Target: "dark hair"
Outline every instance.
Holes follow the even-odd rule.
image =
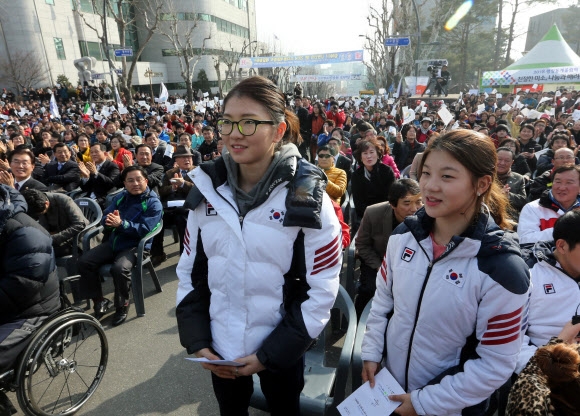
[[[578,174],[580,179],[580,166],[569,163],[571,164],[566,164],[555,169],[551,176],[553,182],[557,174],[570,171],[576,171]]]
[[[315,107],[319,109],[319,113],[318,116],[319,116],[324,120],[326,120],[327,117],[326,114],[324,107],[321,102],[317,102],[313,104],[313,108]],[[312,114],[314,118],[315,117],[314,110]]]
[[[184,136],[185,136],[189,139],[190,143],[192,140],[191,135],[189,133],[185,132],[181,133],[178,137],[178,139],[179,139]]]
[[[95,146],[99,146],[99,147],[102,152],[106,152],[107,150],[107,146],[105,144],[98,142],[95,143],[90,145],[91,148]]]
[[[419,185],[415,180],[407,178],[403,178],[395,181],[391,186],[389,190],[388,199],[389,202],[392,207],[396,207],[400,199],[405,197],[407,194],[416,195],[420,193],[420,189]]]
[[[62,142],[62,138],[59,133],[52,131],[54,132],[50,132],[52,138],[56,139],[60,142]]]
[[[514,143],[516,147],[516,150],[515,155],[519,154],[521,149],[519,141],[515,139],[510,137],[503,140],[499,143],[499,148],[504,147],[506,143]]]
[[[70,150],[66,144],[61,142],[59,142],[53,146],[53,152],[56,153],[58,148],[63,148],[63,147],[70,151]]]
[[[408,132],[412,129],[414,129],[416,134],[417,134],[417,129],[413,126],[409,124],[407,124],[403,126],[401,130],[401,134],[404,141],[405,139],[406,141]]]
[[[23,145],[18,145],[13,151],[8,153],[8,159],[9,163],[11,163],[14,156],[17,155],[28,155],[32,164],[36,163],[35,162],[35,156],[33,152],[27,147]]]
[[[136,156],[138,154],[140,149],[145,147],[151,151],[151,149],[147,144],[141,143],[135,147],[135,152]]]
[[[151,132],[149,132],[145,134],[144,139],[145,140],[146,140],[152,136],[154,135],[157,139],[157,133]]]
[[[276,123],[286,122],[287,127],[281,142],[287,143],[290,142],[298,146],[303,142],[300,133],[299,121],[296,114],[286,108],[286,100],[284,95],[274,83],[265,77],[257,76],[253,76],[245,79],[232,88],[224,100],[223,106],[224,112],[231,97],[247,97],[261,104],[270,115],[271,119]]]
[[[580,226],[580,211],[576,210],[571,210],[566,213],[557,219],[554,225],[553,232],[553,239],[555,242],[560,239],[564,239],[569,246],[571,251],[580,242],[580,234],[578,230]]]
[[[535,130],[534,125],[530,124],[531,123],[527,123],[520,126],[520,133],[523,129],[527,129],[531,130],[535,135]]]
[[[45,193],[35,189],[27,189],[21,192],[28,206],[28,215],[35,219],[39,219],[38,218],[46,208],[45,203],[49,200]]]
[[[321,145],[323,146],[318,147],[317,151],[317,155],[319,155],[321,151],[326,151],[330,153],[332,156],[332,152],[329,146],[325,145]]]
[[[433,151],[443,151],[447,152],[471,173],[474,186],[479,178],[487,175],[491,176],[491,183],[486,192],[477,197],[473,221],[476,219],[484,202],[488,207],[491,215],[499,227],[503,229],[509,229],[514,228],[506,212],[508,202],[507,197],[504,195],[497,179],[497,154],[493,142],[480,133],[465,129],[457,129],[437,137],[431,140],[421,159],[418,174],[420,179],[425,162]]]
[[[570,138],[566,132],[556,132],[558,133],[554,133],[551,139],[549,146],[551,148],[556,140],[565,140],[568,147],[570,144]]]
[[[145,170],[145,169],[140,166],[137,165],[131,166],[125,168],[121,173],[121,178],[124,183],[128,174],[134,171],[139,171],[146,180],[148,180],[148,176],[146,171]]]
[[[127,147],[126,141],[125,140],[122,135],[123,134],[117,133],[115,133],[111,138],[111,142],[113,139],[117,139],[119,142],[121,148],[126,149]]]
[[[209,131],[213,133],[214,131],[213,127],[206,125],[204,126],[203,126],[201,131],[203,132],[204,131]]]
[[[101,128],[99,128],[95,130],[95,136],[100,133],[105,134],[103,135],[108,135],[108,133],[105,129]]]
[[[499,153],[501,151],[509,152],[511,154],[512,158],[512,160],[515,160],[515,154],[510,148],[506,147],[499,147],[496,152]]]
[[[135,135],[136,132],[134,126],[132,124],[128,123],[124,126],[124,128],[128,128],[127,127],[131,129],[131,131],[130,136]]]
[[[92,123],[85,123],[84,126],[85,128],[88,127],[94,130],[95,130],[95,125]]]
[[[329,133],[329,137],[328,142],[330,142],[330,140],[338,140],[342,142],[342,138],[343,140],[345,137],[344,131],[340,128],[335,128]],[[341,138],[340,140],[336,138],[332,137],[332,136],[334,132],[338,132],[340,134]]]
[[[10,140],[15,140],[13,139],[17,137],[21,137],[25,140],[26,140],[24,136],[24,135],[19,132],[17,132],[10,134],[9,139]]]
[[[383,155],[383,151],[376,138],[365,138],[358,143],[355,151],[353,155],[359,164],[362,166],[362,153],[366,151],[371,147],[374,147],[377,153],[379,163],[381,160]]]

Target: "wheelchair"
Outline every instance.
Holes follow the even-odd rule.
[[[0,375],[0,390],[16,392],[17,400],[24,414],[31,416],[71,415],[78,411],[92,396],[103,379],[108,361],[108,345],[106,335],[99,321],[77,308],[71,307],[61,281],[61,303],[64,307],[47,318],[43,323],[31,336],[27,347],[17,360],[14,368]]]

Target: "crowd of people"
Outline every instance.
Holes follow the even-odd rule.
[[[290,100],[268,79],[253,76],[237,84],[223,101],[208,99],[176,106],[181,99],[173,95],[163,104],[141,95],[137,108],[105,102],[90,105],[61,93],[55,94],[60,118],[50,116],[50,94],[3,94],[0,106],[0,190],[9,216],[30,227],[17,213],[25,211],[51,236],[53,256],[71,255],[78,234],[88,223],[73,200],[81,196],[93,199],[103,209],[103,240],[78,257],[79,285],[75,298],[92,300],[98,320],[113,310],[112,326],[124,324],[129,312],[131,271],[138,242],[162,223],[165,229],[176,228],[179,241],[177,316],[180,340],[189,353],[209,359],[237,360],[240,366],[204,365],[210,371],[221,414],[242,414],[249,404],[253,373],[258,374],[272,414],[297,414],[303,379],[304,354],[326,324],[337,292],[342,253],[354,238],[360,269],[355,304],[358,317],[371,299],[372,306],[363,347],[363,379],[371,381],[384,364],[408,393],[394,398],[403,403],[395,413],[402,415],[461,413],[462,408],[481,415],[496,407],[516,414],[518,403],[506,399],[513,378],[517,392],[529,377],[536,375],[534,354],[554,337],[571,344],[580,327],[569,322],[580,301],[565,288],[576,287],[580,274],[580,162],[577,156],[580,143],[580,120],[575,120],[580,100],[576,91],[463,94],[457,99],[422,101],[409,96],[337,97],[319,99],[298,94]],[[14,321],[23,326],[46,312],[18,302],[20,285],[40,277],[23,275],[11,282],[6,256],[20,255],[4,252],[0,282],[0,340],[0,348],[13,347]],[[97,270],[104,263],[113,263],[114,300],[105,299]],[[162,231],[146,247],[156,268],[167,260]],[[351,200],[354,207],[349,223],[344,222],[343,210]],[[557,305],[558,313],[546,313],[548,307]]]

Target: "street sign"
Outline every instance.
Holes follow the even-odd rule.
[[[105,79],[105,75],[106,77],[107,73],[92,73],[91,76],[92,79],[95,80]]]
[[[119,76],[123,76],[123,70],[121,69],[116,69],[114,70],[117,75]]]
[[[115,56],[118,57],[128,57],[133,56],[133,50],[130,48],[126,48],[128,49],[115,49]]]
[[[385,39],[384,44],[387,47],[405,46],[409,46],[410,44],[410,37],[391,37]]]

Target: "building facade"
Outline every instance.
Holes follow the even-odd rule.
[[[575,36],[568,35],[575,32],[578,35],[577,22],[577,12],[574,14],[574,9],[568,8],[559,8],[531,17],[529,21],[525,47],[525,51],[531,50],[544,36],[549,31],[553,24],[557,25],[564,38],[570,47],[578,54],[580,53],[580,40]]]
[[[20,59],[25,55],[32,58],[36,64],[41,65],[47,77],[35,87],[56,85],[58,75],[65,75],[75,86],[79,79],[78,72],[73,60],[86,56],[94,57],[97,62],[94,72],[101,75],[96,77],[96,82],[110,82],[109,67],[101,37],[102,31],[101,14],[102,0],[26,0],[4,3],[0,12],[0,56],[9,61]],[[190,49],[201,56],[195,67],[193,81],[201,69],[205,70],[211,85],[217,87],[218,79],[226,79],[228,67],[221,63],[216,71],[216,62],[220,56],[222,62],[227,61],[227,56],[239,55],[244,47],[249,55],[252,44],[256,44],[255,0],[166,0],[161,18],[160,25],[166,25],[171,16],[176,16],[179,21],[181,34],[187,32],[190,25],[197,25],[191,36]],[[153,78],[153,84],[164,82],[171,90],[182,90],[183,83],[176,49],[163,33],[156,33],[146,45],[133,74],[133,86],[149,86],[149,80],[144,73],[149,69],[164,76]],[[138,28],[144,28],[143,16],[139,14],[138,7],[130,7],[149,0],[128,0],[122,4],[124,14],[135,18],[136,26],[125,31],[125,48],[138,49],[144,33]],[[120,47],[119,30],[113,17],[107,17],[108,44],[115,68],[121,69],[121,58],[114,58],[114,50]],[[0,71],[0,78],[7,87],[7,77]],[[211,37],[204,44],[205,37]]]

